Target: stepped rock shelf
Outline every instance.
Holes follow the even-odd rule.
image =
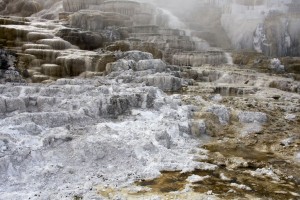
[[[21,199],[41,200],[54,199],[78,200],[135,199],[151,200],[156,199],[279,199],[300,199],[300,165],[300,91],[299,58],[282,57],[278,59],[267,57],[262,53],[249,51],[224,50],[232,38],[227,36],[217,37],[227,31],[213,26],[219,23],[215,18],[220,12],[221,1],[205,1],[193,4],[214,20],[209,27],[204,18],[200,23],[198,14],[191,12],[192,21],[182,16],[182,21],[165,8],[171,8],[174,4],[152,1],[164,9],[148,3],[123,0],[62,0],[30,1],[14,0],[0,2],[0,28],[0,199],[14,200]],[[249,0],[223,7],[222,12],[234,12],[237,4],[243,9]],[[265,8],[265,1],[255,1],[260,7]]]

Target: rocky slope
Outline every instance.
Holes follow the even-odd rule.
[[[230,53],[212,46],[226,47],[230,37],[217,40],[217,36],[206,37],[212,31],[222,33],[219,4],[212,9],[211,16],[218,16],[214,24],[207,28],[207,35],[202,31],[209,23],[203,21],[201,29],[186,18],[186,25],[168,11],[149,4],[127,1],[78,0],[74,1],[65,0],[52,5],[47,2],[31,1],[45,9],[30,18],[12,17],[0,17],[1,59],[0,84],[0,199],[96,199],[266,199],[299,199],[299,142],[300,84],[299,79],[298,58],[271,59],[260,53],[238,51]],[[7,7],[18,3],[5,1]],[[20,11],[15,11],[20,16],[28,16]]]
[[[157,1],[153,0],[154,3],[173,11],[181,19],[185,21],[189,28],[193,30],[192,33],[206,39],[213,45],[220,47],[238,50],[254,50],[258,52],[262,52],[268,56],[299,56],[298,48],[299,40],[299,2],[291,0],[277,1],[273,0],[269,1],[265,0],[256,1],[252,0],[248,1],[232,1],[228,0],[218,1],[212,1],[206,0],[202,1],[188,0],[183,2],[181,1],[162,1]]]

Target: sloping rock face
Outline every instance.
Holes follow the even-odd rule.
[[[10,1],[2,2],[1,13],[3,15],[18,15],[23,17],[27,17],[33,14],[38,12],[42,9],[42,5],[39,3],[35,1],[34,1],[14,0],[12,1]]]
[[[236,26],[242,19],[232,19],[229,1],[202,1],[191,0],[183,1],[184,7],[176,8],[185,21],[186,25],[168,11],[145,3],[129,1],[67,0],[53,4],[36,0],[45,9],[30,18],[14,17],[0,17],[0,44],[4,47],[1,52],[0,94],[0,199],[95,199],[238,199],[242,198],[255,199],[268,198],[293,199],[299,196],[299,123],[300,104],[299,62],[298,58],[287,58],[270,59],[261,53],[233,52],[234,56],[214,46],[228,47],[228,39],[221,25],[227,20],[232,20],[232,26]],[[269,25],[258,26],[255,46],[264,53],[267,41],[262,35],[267,34],[277,39],[286,36],[284,28],[292,28],[284,21],[284,15],[277,15],[268,21]],[[247,34],[238,35],[234,32],[228,32],[230,37],[242,42],[232,43],[244,46],[253,44],[253,28],[242,27]],[[235,1],[239,8],[252,7],[251,1]],[[172,7],[179,5],[179,0],[157,2]],[[185,9],[191,1],[195,6],[187,17]],[[205,15],[213,20],[211,27]],[[281,42],[282,51],[289,51]],[[223,12],[231,15],[225,20]],[[254,1],[260,5],[266,1]],[[200,13],[196,6],[201,6]]]
[[[300,20],[298,15],[294,16],[292,15],[290,16],[285,14],[277,13],[271,13],[265,20],[263,24],[263,31],[266,36],[266,41],[263,41],[264,44],[261,44],[261,49],[263,53],[269,56],[300,56],[299,47],[299,43],[300,39],[298,34],[300,30],[299,28]]]
[[[80,49],[87,50],[92,50],[103,47],[104,38],[99,34],[91,32],[85,31],[81,31],[77,29],[60,29],[56,34],[56,36],[60,37],[65,40],[69,42],[74,45],[78,46]]]
[[[97,73],[104,72],[108,63],[116,60],[105,57],[94,52],[87,52],[97,50],[101,52],[105,51],[111,58],[114,53],[108,51],[124,51],[135,50],[146,51],[150,53],[157,59],[161,59],[170,64],[195,66],[199,66],[205,64],[219,64],[224,62],[228,62],[225,55],[220,50],[220,54],[216,56],[214,51],[208,51],[204,49],[199,50],[200,46],[206,42],[192,37],[183,30],[184,26],[178,19],[169,12],[165,10],[156,8],[152,5],[137,2],[127,1],[108,1],[104,2],[100,1],[63,1],[65,12],[66,10],[64,21],[69,27],[64,26],[53,21],[43,25],[38,21],[31,22],[18,18],[13,20],[3,19],[3,26],[0,27],[1,44],[15,50],[19,53],[20,61],[17,65],[22,71],[27,70],[30,76],[29,81],[38,82],[48,82],[61,77],[70,76],[77,76],[88,71]],[[42,17],[47,13],[47,9],[35,15]],[[189,55],[189,51],[194,51],[193,54],[196,59],[192,59]],[[46,8],[50,6],[46,2],[42,5]],[[106,48],[100,51],[99,48]],[[84,52],[80,50],[89,50]]]
[[[196,146],[198,142],[190,138],[188,143],[184,142],[189,137],[188,127],[185,133],[179,131],[179,124],[188,124],[190,117],[190,111],[189,106],[181,106],[179,98],[167,96],[156,88],[144,86],[140,84],[121,84],[117,81],[104,78],[98,78],[90,80],[74,79],[61,79],[54,83],[47,86],[36,85],[12,87],[8,86],[1,86],[0,111],[1,124],[0,139],[0,158],[1,196],[7,199],[25,198],[38,199],[43,199],[47,198],[58,199],[74,198],[84,194],[85,199],[97,198],[97,190],[91,189],[95,184],[128,184],[139,178],[156,177],[161,169],[172,169],[176,170],[200,166],[188,153],[189,149]],[[166,160],[165,162],[155,161],[157,153],[165,154],[160,158]],[[53,188],[66,180],[69,184],[60,184],[60,189],[53,194]],[[147,129],[149,133],[139,134]],[[167,100],[171,105],[163,104]],[[23,186],[16,188],[15,184]],[[116,123],[110,120],[117,119]],[[75,176],[77,181],[73,181]]]
[[[224,48],[233,48],[239,50],[254,50],[272,56],[298,56],[299,30],[299,2],[292,1],[280,2],[278,3],[265,1],[245,2],[217,1],[208,1],[198,2],[193,0],[173,3],[168,1],[160,2],[153,0],[151,2],[171,10],[179,16],[186,25],[184,28],[191,30],[189,35],[194,37],[203,38],[202,42],[198,41],[198,47],[203,48],[207,48],[207,42],[212,46],[216,46]],[[148,4],[131,1],[115,1],[93,0],[86,1],[80,0],[65,0],[61,1],[57,0],[51,0],[43,1],[39,0],[33,1],[16,0],[8,2],[4,1],[0,7],[2,14],[7,15],[30,16],[35,13],[39,12],[38,16],[47,19],[57,19],[57,13],[63,10],[67,13],[62,13],[63,18],[74,12],[82,10],[94,10],[115,13],[114,16],[108,16],[113,20],[103,20],[104,24],[99,22],[94,24],[101,24],[100,27],[107,25],[119,25],[123,24],[136,26],[155,25],[165,28],[182,28],[182,24],[175,20],[176,18],[169,16],[167,11],[162,9],[159,10]],[[73,19],[74,23],[74,27],[81,27],[80,18],[90,18],[84,22],[90,28],[100,28],[91,26],[91,17],[85,15],[80,16],[78,20]],[[116,14],[121,14],[124,18],[129,17],[130,21],[120,19]],[[56,3],[54,7],[49,10],[52,4]],[[143,43],[139,46],[146,46],[147,44]],[[189,15],[184,14],[189,11]]]
[[[82,10],[78,12],[77,12],[71,16],[70,25],[73,27],[81,28],[82,29],[92,31],[100,31],[108,27],[113,26],[129,26],[130,24],[128,23],[129,19],[129,17],[126,18],[126,17],[120,14],[114,13],[110,13],[98,11],[86,10]]]
[[[222,51],[210,51],[206,52],[187,52],[177,53],[173,55],[172,62],[174,65],[185,66],[191,66],[195,67],[197,66],[201,66],[205,64],[218,65],[223,63],[227,63],[228,61],[224,52]]]
[[[6,0],[2,0],[0,4],[0,14],[3,15],[8,15],[24,17],[28,17],[43,10],[44,9],[49,9],[53,5],[58,3],[62,0],[31,0],[27,1],[23,0],[12,0],[8,1]]]
[[[238,50],[253,50],[263,53],[268,56],[299,56],[298,48],[299,38],[299,17],[300,5],[298,1],[287,0],[279,2],[263,0],[257,1],[252,0],[250,1],[202,1],[188,0],[183,2],[177,1],[175,3],[167,0],[162,2],[153,0],[154,3],[170,10],[186,23],[190,30],[192,30],[191,34],[207,40],[212,46],[216,46],[224,48],[230,48]]]
[[[68,12],[75,12],[83,9],[87,9],[90,5],[97,5],[101,4],[106,0],[63,0],[63,6],[65,11]]]
[[[227,12],[223,14],[222,19],[223,26],[232,42],[233,46],[238,49],[253,49],[266,55],[271,56],[299,56],[298,48],[299,38],[299,3],[295,2],[279,3],[280,4],[272,3],[268,4],[265,0],[259,4],[253,4],[253,8],[246,5],[238,4],[232,4]]]

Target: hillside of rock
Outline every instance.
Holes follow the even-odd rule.
[[[2,0],[0,4],[1,9],[0,26],[0,199],[14,200],[23,199],[39,200],[54,199],[78,200],[135,199],[151,200],[156,199],[298,199],[300,195],[300,148],[300,60],[298,56],[298,28],[297,2],[291,1],[275,4],[271,1],[202,1],[188,0],[184,3],[177,1],[78,0],[48,1]]]

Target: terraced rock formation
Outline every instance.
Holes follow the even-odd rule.
[[[89,199],[232,199],[299,199],[300,139],[300,104],[299,59],[286,57],[273,58],[257,52],[221,50],[230,46],[226,36],[220,41],[217,35],[226,31],[217,28],[221,22],[217,20],[204,31],[209,21],[203,21],[200,25],[185,18],[183,23],[169,11],[146,3],[131,1],[76,0],[29,2],[41,6],[31,18],[22,18],[30,14],[19,10],[9,11],[11,5],[25,5],[24,1],[5,2],[3,14],[19,15],[0,17],[1,66],[0,75],[0,184],[0,199]],[[219,14],[219,6],[213,3],[211,17]],[[209,35],[210,30],[216,35]]]

